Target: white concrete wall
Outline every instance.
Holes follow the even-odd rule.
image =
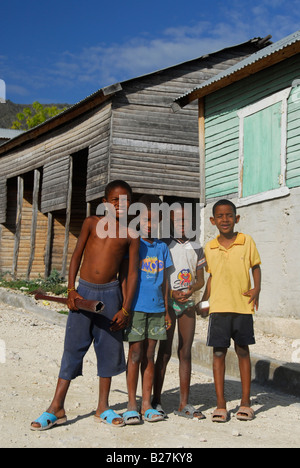
[[[300,188],[291,189],[289,196],[244,207],[238,208],[238,213],[241,217],[240,223],[236,226],[236,230],[251,235],[255,241],[262,260],[262,288],[258,315],[266,317],[279,317],[300,319]],[[204,230],[201,237],[204,244],[218,234],[216,227],[212,226],[209,219],[211,215],[213,203],[209,202],[204,209]],[[236,203],[237,199],[232,198],[231,202]]]

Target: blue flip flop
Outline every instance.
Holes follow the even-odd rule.
[[[57,418],[54,414],[46,412],[44,412],[41,416],[31,423],[30,429],[34,431],[40,431],[47,430],[56,425],[60,425],[66,423],[67,419],[67,417],[66,416],[62,418]],[[32,424],[35,423],[39,423],[41,427],[33,427]]]
[[[147,410],[143,416],[143,419],[148,422],[155,422],[162,421],[164,420],[164,416],[158,411],[152,408],[151,408]],[[154,416],[156,417],[153,417]]]
[[[108,410],[107,410],[101,414],[100,413],[100,417],[96,416],[95,415],[95,420],[98,421],[99,421],[114,427],[121,427],[125,426],[125,424],[124,419],[121,424],[113,424],[113,420],[116,419],[123,419],[122,416],[121,416],[114,411],[110,409]]]
[[[123,419],[125,423],[125,425],[137,425],[141,423],[141,419],[140,414],[136,411],[126,411],[123,415]]]

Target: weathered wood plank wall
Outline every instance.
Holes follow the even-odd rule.
[[[225,51],[216,57],[209,57],[205,60],[189,62],[177,68],[165,70],[139,80],[133,80],[123,84],[123,92],[118,94],[114,99],[113,112],[113,128],[111,150],[110,179],[125,178],[137,192],[159,193],[161,195],[171,195],[199,197],[199,152],[198,145],[197,104],[193,103],[178,113],[173,113],[171,106],[174,99],[180,94],[184,93],[237,62],[239,57],[229,51]]]

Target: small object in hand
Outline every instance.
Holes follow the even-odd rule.
[[[201,301],[203,302],[199,302],[196,306],[196,311],[197,315],[201,316],[202,318],[206,318],[209,314],[209,301]]]
[[[172,324],[172,322],[167,320],[165,320],[165,328],[168,329]]]

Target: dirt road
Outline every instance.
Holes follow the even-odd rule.
[[[204,421],[190,420],[173,415],[173,410],[177,408],[179,395],[178,388],[178,365],[176,360],[172,360],[168,369],[163,398],[164,407],[169,416],[167,421],[153,424],[146,422],[139,426],[129,426],[118,429],[94,422],[93,415],[98,400],[98,380],[96,376],[96,363],[93,348],[88,352],[84,364],[84,376],[73,381],[66,402],[68,424],[43,432],[31,432],[29,423],[40,415],[47,407],[53,395],[59,369],[64,337],[64,328],[56,324],[51,324],[25,310],[12,307],[0,303],[0,438],[0,447],[5,448],[107,448],[111,449],[128,448],[177,449],[224,447],[300,447],[300,404],[295,397],[270,392],[264,388],[253,384],[252,391],[252,404],[257,416],[253,422],[240,422],[234,417],[239,405],[240,385],[238,381],[228,379],[226,383],[226,392],[229,403],[227,408],[231,411],[229,423],[223,424],[211,423],[211,416],[215,403],[214,385],[210,374],[198,368],[194,368],[191,390],[191,403],[200,408],[208,418]],[[113,379],[110,403],[112,408],[121,413],[125,412],[127,399],[125,374]]]

